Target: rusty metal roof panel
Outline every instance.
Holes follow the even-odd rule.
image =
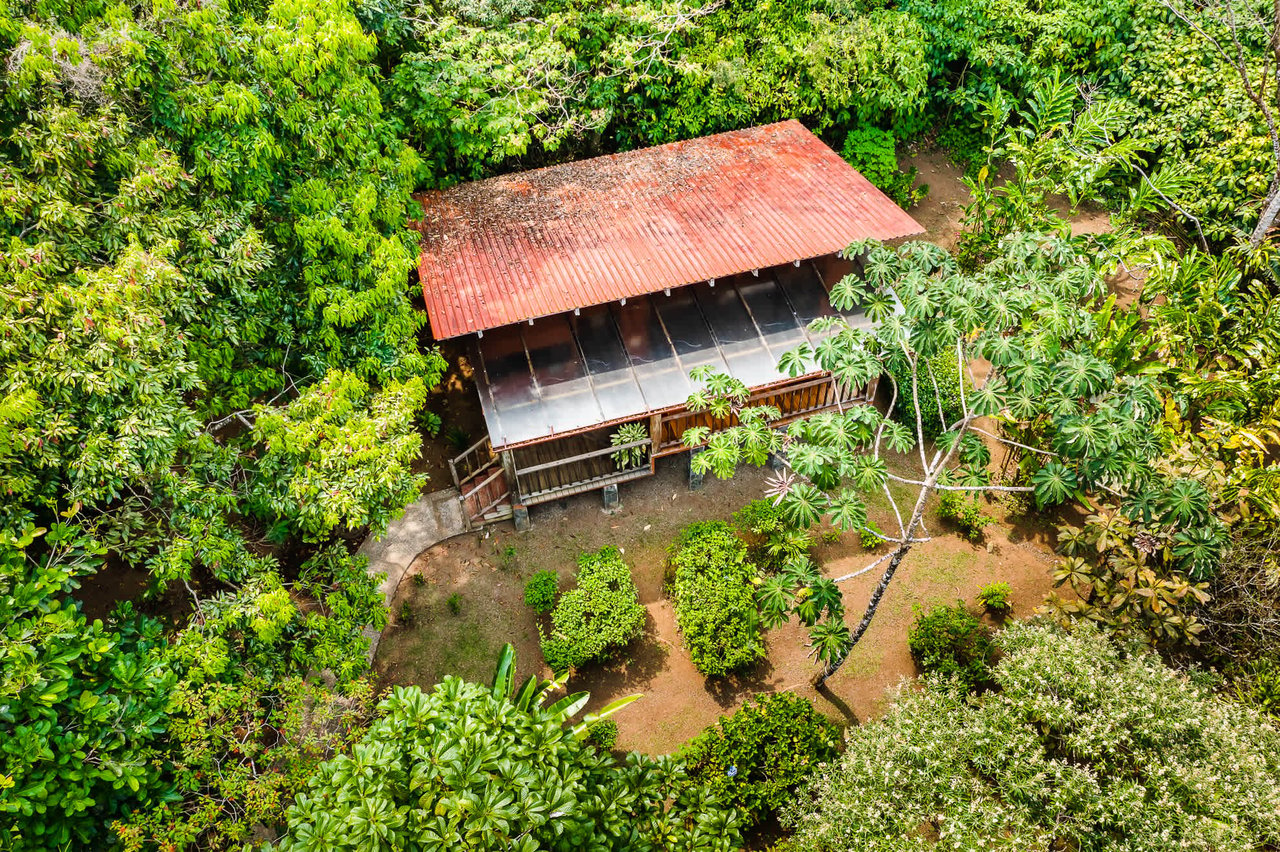
[[[436,338],[443,339],[712,279],[830,254],[861,238],[893,239],[923,232],[915,221],[795,120],[473,182],[422,196],[422,250],[419,267],[427,311]]]

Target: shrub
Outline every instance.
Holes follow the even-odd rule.
[[[963,415],[960,392],[962,377],[954,346],[942,348],[937,354],[921,361],[917,369],[918,395],[921,407],[921,424],[926,438],[932,438],[944,431],[939,412],[939,400],[948,425],[953,424]],[[905,365],[890,361],[888,371],[899,388],[893,414],[894,419],[915,431],[916,419],[909,368]]]
[[[796,528],[787,523],[779,506],[769,499],[758,499],[748,504],[734,514],[734,522],[739,531],[744,533],[748,543],[748,559],[759,568],[769,571],[779,570],[789,561],[797,557],[807,555],[813,544],[813,536],[808,530]]]
[[[397,620],[402,626],[411,627],[416,623],[416,613],[408,601],[403,601],[400,607]]]
[[[971,698],[943,689],[901,689],[883,718],[849,728],[844,756],[828,764],[784,815],[784,825],[795,830],[793,852],[845,850],[1072,850],[1094,852],[1185,850],[1257,850],[1274,848],[1280,833],[1280,739],[1272,722],[1202,688],[1185,674],[1166,667],[1156,655],[1120,648],[1086,621],[1069,631],[1043,621],[1014,623],[995,638],[1004,654],[993,671],[1001,689]]]
[[[1255,707],[1264,712],[1280,717],[1280,661],[1273,657],[1263,657],[1251,661],[1241,666],[1235,666],[1228,670],[1236,696],[1241,702]]]
[[[819,764],[833,759],[838,753],[839,729],[820,715],[806,699],[786,692],[759,696],[754,704],[749,702],[733,715],[708,728],[684,746],[679,756],[686,762],[690,778],[709,787],[719,798],[742,811],[751,823],[758,823],[776,814],[794,795],[798,787],[806,781]]]
[[[992,645],[988,633],[976,617],[969,613],[960,601],[954,606],[938,605],[925,615],[917,609],[917,619],[909,634],[908,643],[912,655],[924,672],[956,677],[970,692],[989,680]]]
[[[592,723],[586,732],[586,741],[600,751],[611,751],[616,744],[618,733],[617,723],[609,718]]]
[[[551,612],[555,605],[555,599],[558,593],[558,577],[555,571],[546,570],[535,573],[526,583],[524,589],[524,600],[537,614],[544,614]]]
[[[461,597],[460,593],[454,592],[446,599],[446,605],[452,615],[459,615],[461,611]]]
[[[994,522],[994,518],[983,513],[976,498],[966,497],[962,491],[944,491],[940,499],[939,512],[940,517],[953,521],[957,526],[961,534],[967,541],[974,542],[981,540],[985,526]]]
[[[649,435],[648,425],[643,423],[629,423],[623,425],[610,436],[611,446],[621,447],[648,439]],[[621,449],[611,454],[611,458],[618,470],[625,470],[638,467],[646,461],[650,449],[646,446],[634,446],[627,449]]]
[[[859,530],[859,541],[862,548],[868,550],[875,549],[884,543],[884,539],[879,536],[883,532],[874,521],[868,520],[865,526]]]
[[[863,127],[851,131],[847,136],[840,155],[875,186],[904,208],[912,206],[919,202],[928,192],[927,186],[913,187],[918,172],[914,167],[905,173],[900,170],[896,154],[896,140],[891,132],[873,127]]]
[[[638,602],[637,591],[629,569],[616,547],[608,546],[594,553],[582,554],[578,560],[577,587],[562,595],[552,611],[550,632],[541,635],[542,650],[548,664],[558,675],[594,660],[605,660],[640,634],[644,628],[645,610]]]
[[[669,568],[676,619],[695,666],[706,676],[721,676],[752,664],[765,655],[751,582],[759,572],[747,557],[747,548],[726,522],[701,522],[687,526],[671,549]]]
[[[1010,598],[1012,590],[1008,582],[997,582],[985,586],[978,591],[977,599],[988,612],[997,615],[1004,615],[1011,611],[1012,605]]]

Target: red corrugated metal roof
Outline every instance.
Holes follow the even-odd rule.
[[[892,239],[923,232],[922,227],[795,120],[473,182],[422,196],[420,274],[427,311],[437,340],[729,275],[834,253],[861,238]]]

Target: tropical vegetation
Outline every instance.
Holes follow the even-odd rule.
[[[1280,208],[1276,9],[1239,0],[965,0],[852,3],[833,0],[435,0],[7,0],[0,5],[0,848],[107,849],[372,848],[465,835],[476,848],[729,848],[797,790],[786,821],[797,848],[906,848],[921,842],[1110,849],[1275,847],[1280,649],[1280,284],[1275,227]],[[905,155],[936,144],[963,167],[967,202],[954,251],[925,242],[850,245],[866,274],[831,283],[833,304],[876,320],[871,330],[823,320],[782,365],[790,376],[827,369],[852,390],[878,381],[888,402],[777,425],[733,377],[701,369],[692,403],[720,426],[686,433],[697,471],[729,476],[740,463],[781,465],[767,494],[728,523],[690,527],[671,550],[669,591],[687,652],[712,683],[765,657],[764,631],[794,619],[806,628],[820,683],[836,675],[867,631],[904,560],[950,526],[981,540],[994,498],[1021,500],[1025,514],[1060,529],[1046,620],[977,638],[976,616],[953,609],[929,622],[916,643],[926,688],[905,690],[884,720],[850,728],[847,753],[833,764],[825,724],[792,698],[764,698],[693,742],[690,761],[612,756],[611,720],[571,723],[582,697],[554,700],[547,682],[513,686],[507,657],[491,689],[456,680],[381,696],[369,677],[369,638],[388,623],[384,597],[356,546],[381,531],[429,484],[420,457],[424,439],[472,443],[431,401],[447,367],[416,304],[414,192],[490,175],[795,117],[903,205],[927,198]],[[545,617],[546,659],[560,672],[615,654],[643,630],[644,612],[620,552],[587,555],[573,589],[536,577],[526,600]],[[825,529],[854,533],[868,551],[866,565],[837,575],[815,557]],[[1067,217],[1086,208],[1109,216],[1107,233],[1074,235]],[[774,725],[799,737],[777,755],[759,745]],[[871,572],[877,583],[855,603],[846,582]],[[1118,276],[1142,283],[1137,305],[1117,296]],[[866,508],[883,498],[895,521],[876,525]],[[627,448],[614,464],[644,464],[644,448]],[[992,590],[981,601],[995,615],[1009,600]],[[745,781],[712,778],[727,759]]]

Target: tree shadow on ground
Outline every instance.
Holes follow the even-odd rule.
[[[764,692],[773,692],[776,688],[773,683],[774,667],[769,658],[763,658],[750,668],[722,677],[709,677],[704,680],[704,687],[709,695],[723,708],[730,708],[735,706],[744,698]]]
[[[824,684],[815,688],[815,692],[820,700],[830,705],[838,711],[845,721],[846,725],[853,726],[861,724],[861,720],[847,704]]]
[[[570,691],[586,690],[595,694],[612,694],[622,691],[648,688],[654,678],[667,669],[669,646],[659,638],[656,623],[652,615],[647,613],[643,634],[635,639],[609,662],[592,665],[582,672],[573,674],[568,684]]]

